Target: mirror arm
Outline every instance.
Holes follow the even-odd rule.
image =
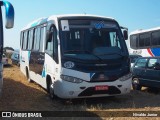
[[[124,29],[128,31],[128,28],[126,27],[120,26],[121,29]]]

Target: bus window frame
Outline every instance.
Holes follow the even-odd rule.
[[[21,37],[20,42],[20,46],[22,50],[23,48],[23,43],[24,35],[24,31],[22,31],[21,34],[20,39]]]
[[[159,32],[160,34],[160,30],[154,30],[156,31],[152,31],[151,34],[151,40],[153,37],[153,33]],[[153,46],[158,46],[156,47],[160,46],[160,39],[158,40],[156,45],[154,45],[150,44]],[[159,38],[160,38],[160,37],[159,36]]]
[[[24,30],[26,31],[23,31],[23,36],[22,41],[23,43],[22,42],[23,46],[22,44],[22,50],[27,50],[28,46],[28,30]],[[26,33],[26,37],[25,35]]]
[[[33,43],[33,39],[34,29],[29,29],[28,32],[29,32],[28,35],[28,45],[27,50],[32,50]],[[31,42],[31,43],[30,44],[30,42]]]
[[[131,40],[131,37],[136,36],[137,37],[135,41],[132,40],[134,43],[136,40],[135,46],[132,46],[131,43],[133,42],[130,41],[130,46],[131,46],[135,49],[137,49],[139,46],[139,34],[134,34],[130,36],[130,40]]]
[[[59,62],[58,57],[58,41],[57,37],[58,31],[55,25],[53,24],[51,25],[49,25],[49,31],[47,31],[47,34],[45,44],[45,53],[52,57],[58,65]],[[48,50],[47,49],[48,45],[47,44],[50,38],[51,39],[52,39],[53,43],[52,47],[53,46],[52,50]],[[55,54],[55,50],[57,46],[57,51]],[[53,32],[51,32],[51,30],[53,27]],[[52,53],[49,52],[51,51]],[[51,36],[52,34],[52,38]]]
[[[151,32],[143,32],[145,33],[141,33],[140,32],[139,37],[138,41],[139,39],[139,45],[137,45],[141,48],[147,47],[151,46]],[[144,35],[147,34],[148,35],[149,33],[149,40],[150,38],[149,42],[150,40],[150,45],[146,46],[146,39],[145,41],[146,37],[144,40],[144,45],[142,46],[140,46],[140,39],[141,41],[140,37],[143,35]]]
[[[42,32],[44,32],[46,27],[46,23],[42,23],[44,24],[41,24],[37,26],[31,27],[22,31],[21,32],[20,38],[21,36],[20,45],[22,50],[35,51],[40,52],[44,52],[43,49],[43,45],[41,49],[41,45],[40,47],[41,43],[40,43],[42,39],[42,42],[43,40],[44,39],[40,37],[42,37],[41,34],[41,30],[43,27],[44,31]],[[32,45],[30,49],[29,49],[27,44],[27,46],[25,50],[23,47],[24,43],[24,33],[27,31],[28,32],[27,37],[27,43],[28,45],[29,44],[28,40],[29,40],[28,36],[29,38],[29,32],[32,31],[33,29],[33,33],[31,37],[32,39]],[[35,37],[37,42],[37,34],[34,32],[36,32],[36,29],[39,29],[39,34],[40,32],[39,37],[39,41],[38,39],[39,43],[39,48],[37,49],[34,48],[35,41]],[[46,41],[47,40],[45,40],[43,41]],[[36,36],[34,35],[36,34]],[[44,35],[42,36],[44,37]],[[45,45],[44,46],[45,48]],[[44,40],[45,38],[46,39],[45,37]]]

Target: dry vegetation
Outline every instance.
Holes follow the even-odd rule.
[[[154,92],[152,91],[148,91],[148,89],[144,89],[143,91],[131,91],[131,93],[130,94],[113,97],[93,98],[85,99],[65,100],[58,99],[54,100],[50,100],[45,90],[41,88],[41,87],[34,83],[28,83],[25,77],[20,71],[20,69],[16,66],[9,65],[4,67],[3,77],[4,77],[3,93],[1,98],[0,99],[0,111],[54,111],[87,111],[97,115],[97,119],[111,119],[109,120],[118,119],[143,119],[145,118],[131,117],[127,118],[129,117],[122,118],[118,117],[112,118],[113,117],[108,118],[104,118],[103,115],[101,116],[97,113],[93,113],[96,111],[115,111],[115,113],[113,113],[119,115],[117,116],[122,116],[123,112],[117,112],[120,111],[160,111],[160,92],[158,91]],[[157,119],[159,118],[155,118],[153,119]]]

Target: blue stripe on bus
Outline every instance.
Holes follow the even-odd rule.
[[[160,48],[151,48],[151,50],[154,56],[160,56]]]
[[[37,21],[36,23],[34,23],[30,26],[33,27],[35,26],[38,25]]]
[[[28,60],[30,60],[30,57],[31,51],[28,51]]]
[[[90,79],[93,77],[95,73],[90,73]]]
[[[45,66],[43,66],[42,75],[42,77],[45,77],[46,76],[45,67]]]
[[[32,27],[36,26],[40,24],[46,23],[48,18],[43,18],[45,19],[39,20],[31,24],[31,28]]]

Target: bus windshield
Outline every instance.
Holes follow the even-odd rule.
[[[120,33],[121,32],[117,24],[113,22],[96,21],[86,20],[65,20],[61,21],[61,40],[63,48],[62,51],[63,55],[68,57],[81,58],[82,60],[81,56],[83,55],[83,59],[97,59],[100,58],[99,54],[100,53],[95,51],[100,51],[104,54],[102,55],[107,55],[109,54],[108,51],[112,51],[113,48],[117,48],[120,52],[122,48],[122,41],[125,41],[122,39],[124,39]],[[100,59],[104,59],[107,57],[103,57]],[[107,51],[107,53],[104,52]],[[113,54],[118,54],[116,53],[115,53]]]

